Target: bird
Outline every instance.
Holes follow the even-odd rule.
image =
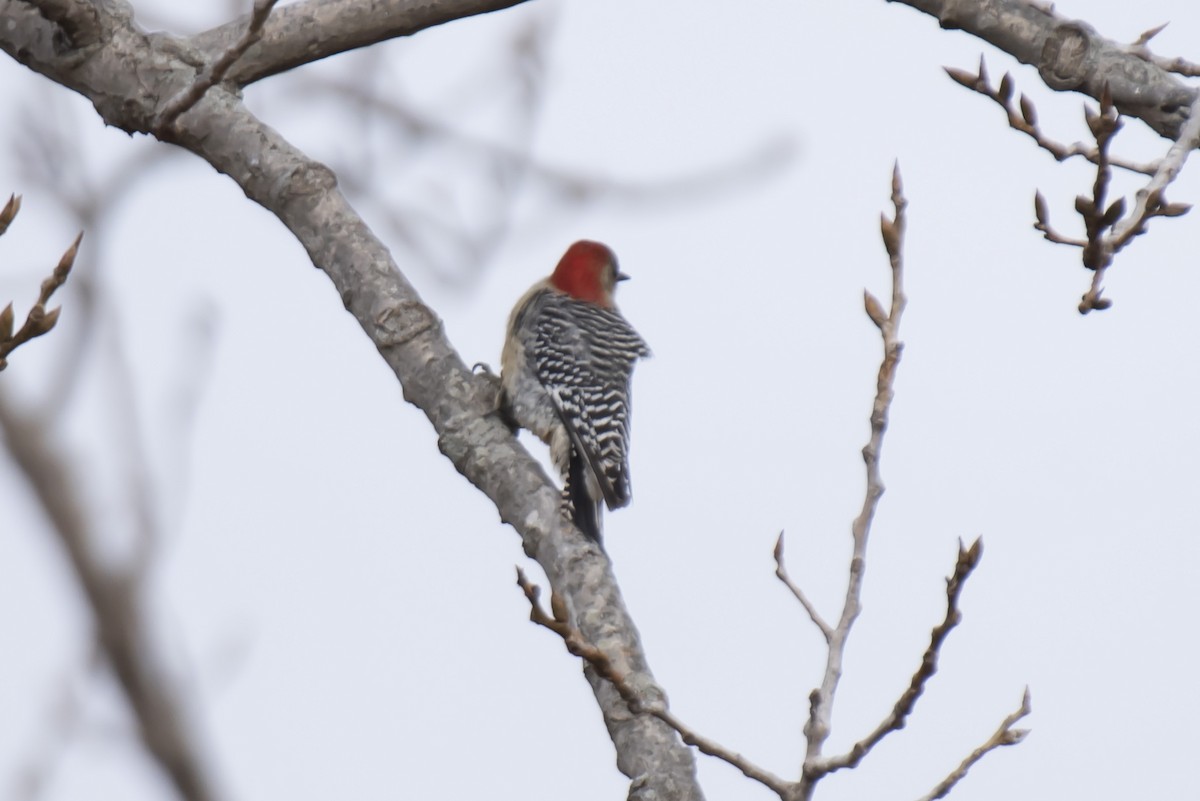
[[[563,482],[561,510],[583,534],[600,545],[602,536],[601,504],[613,510],[627,506],[632,498],[629,465],[631,378],[636,361],[651,354],[646,342],[621,314],[614,301],[615,286],[629,277],[620,271],[616,256],[606,244],[583,239],[569,246],[550,276],[535,283],[517,302],[509,317],[501,362],[501,405],[511,420],[549,445],[551,458]]]

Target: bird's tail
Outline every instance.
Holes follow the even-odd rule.
[[[562,500],[564,509],[579,531],[598,544],[602,543],[601,510],[601,502],[592,498],[588,491],[588,466],[585,459],[572,447],[566,476],[562,493]]]

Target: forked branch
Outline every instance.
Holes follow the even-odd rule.
[[[196,78],[193,83],[170,99],[160,113],[155,129],[159,137],[169,139],[177,119],[197,103],[210,88],[224,80],[231,67],[239,60],[250,47],[261,39],[264,26],[277,0],[254,0],[253,9],[245,30],[241,36],[218,55]]]
[[[756,765],[743,756],[698,733],[673,714],[662,700],[645,700],[628,678],[601,649],[590,643],[579,630],[570,625],[565,607],[553,593],[551,603],[552,615],[546,612],[540,604],[540,588],[530,582],[518,566],[517,581],[531,606],[530,621],[550,630],[561,638],[570,653],[583,659],[594,668],[598,675],[612,685],[634,714],[648,714],[660,720],[676,732],[687,745],[695,747],[703,753],[726,762],[739,770],[747,777],[759,782],[774,791],[783,799],[789,799],[793,784]]]
[[[1085,119],[1095,141],[1094,145],[1078,143],[1068,146],[1051,139],[1040,129],[1034,104],[1023,93],[1017,103],[1012,77],[1006,73],[996,88],[991,85],[983,58],[976,74],[960,69],[946,68],[947,73],[956,82],[993,100],[1005,110],[1010,127],[1027,135],[1059,161],[1080,155],[1097,166],[1091,196],[1079,195],[1075,201],[1075,209],[1082,219],[1086,234],[1084,238],[1065,235],[1051,226],[1046,200],[1039,192],[1035,193],[1035,228],[1050,242],[1080,248],[1083,265],[1092,272],[1091,282],[1078,307],[1081,314],[1109,308],[1112,302],[1102,296],[1104,275],[1117,254],[1137,236],[1146,232],[1150,218],[1180,216],[1191,209],[1187,204],[1167,203],[1164,190],[1178,175],[1190,152],[1200,146],[1200,97],[1193,101],[1186,120],[1165,156],[1149,165],[1127,161],[1111,155],[1111,143],[1124,124],[1107,83],[1099,94],[1099,108],[1096,112],[1084,105]],[[1132,209],[1126,214],[1128,204],[1123,197],[1109,203],[1107,197],[1114,167],[1150,176],[1148,183],[1136,193]],[[1162,27],[1144,33],[1134,47],[1142,46]]]

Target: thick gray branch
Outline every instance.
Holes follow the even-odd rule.
[[[347,310],[354,316],[401,382],[406,399],[424,411],[438,435],[438,446],[459,471],[494,502],[502,519],[520,532],[525,550],[542,565],[556,593],[567,602],[573,621],[589,642],[604,650],[642,691],[660,695],[604,554],[560,521],[558,491],[492,411],[494,393],[486,381],[473,375],[447,341],[441,323],[400,272],[391,255],[345,200],[330,169],[311,160],[248,112],[235,94],[215,86],[181,117],[172,133],[174,141],[232,178],[251,199],[273,212],[304,246],[314,265],[327,273]],[[163,104],[195,79],[196,65],[170,39],[142,34],[128,25],[128,5],[108,0],[105,9],[112,33],[102,46],[83,55],[62,55],[46,45],[47,23],[36,15],[21,14],[24,3],[0,0],[0,16],[15,22],[0,31],[0,47],[34,69],[90,98],[106,122],[129,132],[151,132]],[[617,750],[618,766],[632,781],[629,798],[694,801],[704,798],[695,779],[693,754],[666,724],[647,714],[632,715],[612,686],[591,676],[597,698]],[[285,6],[271,21],[294,25],[299,38],[290,45],[263,35],[275,53],[295,53],[295,62],[256,60],[254,47],[245,55],[263,75],[350,47],[388,38],[379,31],[396,30],[396,21],[381,11],[391,6],[400,15],[400,3],[375,3],[374,37],[366,35],[365,17],[348,26],[323,20],[323,7],[361,10],[361,4],[334,2]],[[462,15],[506,4],[433,3],[443,22],[452,8]],[[357,44],[325,48],[324,40],[350,28]],[[287,13],[293,9],[311,16],[303,23]]]
[[[903,3],[937,18],[942,28],[961,29],[990,43],[1024,63],[1035,66],[1048,87],[1060,91],[1077,91],[1099,99],[1107,82],[1117,109],[1123,114],[1140,118],[1162,136],[1176,140],[1198,91],[1172,74],[1130,52],[1128,48],[1103,37],[1085,22],[1066,19],[1055,12],[1049,4],[1042,6],[1023,0],[888,0]]]
[[[433,2],[415,2],[411,0],[376,0],[370,3],[359,0],[308,0],[279,8],[266,23],[260,40],[244,54],[227,74],[228,80],[243,86],[284,71],[339,53],[399,37],[411,35],[424,29],[462,18],[511,7],[525,0],[437,0]],[[236,42],[246,29],[249,15],[196,36],[189,42],[208,54],[210,60]]]

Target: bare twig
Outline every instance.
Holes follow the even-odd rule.
[[[262,35],[263,28],[277,0],[254,0],[253,10],[246,28],[242,36],[231,44],[200,73],[191,85],[171,98],[160,112],[155,129],[160,137],[168,137],[174,128],[176,120],[199,101],[210,88],[223,80],[229,70]]]
[[[54,293],[66,281],[74,262],[83,234],[81,231],[72,244],[63,255],[51,275],[42,282],[38,299],[29,312],[21,328],[14,332],[15,313],[11,302],[0,313],[0,372],[6,367],[8,355],[19,346],[52,330],[58,319],[62,307],[47,311],[46,306]],[[4,233],[20,209],[20,197],[13,195],[0,212],[0,234]]]
[[[517,566],[517,582],[530,604],[530,621],[552,631],[562,639],[569,652],[590,664],[602,678],[611,683],[634,714],[648,714],[660,720],[676,732],[687,745],[695,747],[703,753],[723,761],[739,770],[746,777],[759,782],[775,792],[783,799],[788,799],[794,788],[793,784],[758,766],[743,756],[694,731],[671,712],[663,700],[645,700],[642,693],[633,687],[626,676],[602,650],[588,642],[581,632],[570,625],[564,606],[554,595],[551,600],[552,615],[547,613],[540,604],[540,588],[530,582],[521,569]]]
[[[880,331],[884,352],[877,379],[877,389],[872,408],[870,438],[862,453],[866,468],[867,486],[862,509],[852,526],[853,546],[848,583],[842,613],[830,639],[822,685],[810,694],[810,716],[804,728],[807,742],[798,798],[810,799],[816,781],[822,776],[822,749],[832,730],[831,716],[834,700],[840,679],[847,638],[861,609],[861,589],[866,563],[866,549],[873,518],[884,487],[879,468],[879,459],[894,391],[894,382],[903,347],[898,338],[899,328],[906,302],[903,290],[903,265],[902,250],[907,202],[903,194],[898,164],[893,170],[891,198],[895,212],[893,219],[881,216],[881,233],[890,261],[892,277],[891,301],[887,311],[868,291],[864,296],[868,316]]]
[[[1142,33],[1126,50],[1130,53],[1168,72],[1175,73],[1187,77],[1200,77],[1200,65],[1179,57],[1171,59],[1155,55],[1147,46],[1150,40],[1167,27],[1168,23],[1163,24]]]
[[[1031,701],[1029,689],[1026,688],[1019,708],[1003,720],[998,728],[988,740],[969,755],[958,766],[929,793],[918,801],[935,801],[946,796],[957,783],[966,776],[971,767],[991,751],[1001,747],[1018,744],[1028,735],[1029,730],[1012,728],[1015,723],[1031,713]]]
[[[946,73],[959,84],[991,99],[1005,110],[1010,127],[1029,136],[1041,148],[1051,154],[1059,163],[1077,156],[1099,165],[1101,156],[1096,145],[1079,141],[1068,146],[1047,136],[1040,127],[1035,106],[1028,96],[1021,94],[1018,101],[1014,101],[1015,94],[1014,81],[1009,73],[1005,73],[998,87],[992,87],[987,73],[985,59],[981,57],[977,75],[961,69],[945,67]],[[1123,169],[1152,176],[1158,164],[1146,164],[1110,157],[1107,163]]]
[[[776,564],[776,575],[792,593],[808,614],[810,618],[822,634],[827,644],[831,641],[834,632],[806,596],[799,586],[792,581],[786,570],[783,557],[784,549],[784,534],[781,530],[774,551],[774,557]]]
[[[1045,239],[1054,243],[1083,248],[1088,244],[1086,240],[1068,237],[1056,231],[1050,224],[1048,210],[1045,198],[1038,190],[1035,194],[1035,217],[1034,228],[1042,233]]]
[[[821,766],[822,772],[833,772],[840,769],[856,767],[866,755],[887,735],[904,727],[928,681],[937,671],[939,656],[943,645],[952,629],[958,625],[962,617],[958,604],[961,591],[967,579],[978,565],[982,552],[982,539],[977,539],[969,548],[965,548],[960,540],[955,570],[947,580],[946,593],[947,603],[945,616],[942,622],[933,628],[929,644],[924,653],[919,667],[889,715],[866,737],[854,744],[846,754],[826,760]]]

